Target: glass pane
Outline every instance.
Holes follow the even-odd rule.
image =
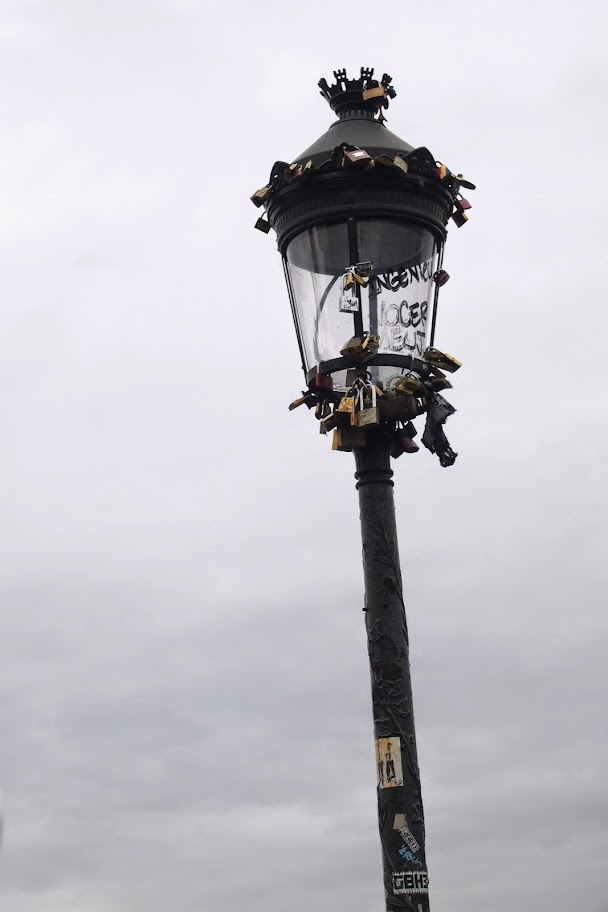
[[[427,334],[430,327],[433,285],[432,280],[437,260],[437,245],[432,235],[425,228],[380,220],[359,220],[350,242],[346,223],[313,228],[303,232],[290,243],[287,250],[287,267],[293,293],[296,322],[299,329],[307,370],[324,361],[340,357],[340,350],[351,337],[362,330],[380,336],[380,353],[420,356],[427,342]],[[349,267],[367,261],[372,262],[372,274],[367,287],[360,290],[360,310],[356,314],[340,311],[340,299],[343,294],[343,278]],[[383,368],[373,372],[378,380],[395,373],[395,369]],[[334,376],[335,388],[342,389],[344,374]]]
[[[359,248],[364,255],[363,259],[372,261],[374,269],[367,290],[370,333],[380,336],[379,353],[391,353],[420,357],[426,345],[427,332],[430,327],[433,288],[432,278],[436,268],[436,243],[430,232],[423,228],[372,220],[358,222]]]
[[[289,245],[287,253],[288,268],[293,290],[297,319],[300,329],[307,370],[322,361],[338,357],[340,348],[353,336],[353,315],[339,312],[339,299],[342,292],[342,276],[350,264],[348,252],[348,236],[345,224],[331,226],[321,226],[301,233]],[[337,339],[343,339],[336,349]]]

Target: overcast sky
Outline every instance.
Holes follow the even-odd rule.
[[[398,95],[388,111],[390,129],[477,183],[469,225],[449,232],[437,343],[465,363],[448,397],[458,409],[446,428],[459,460],[447,470],[425,450],[395,462],[397,510],[410,633],[432,908],[438,912],[608,912],[606,521],[606,329],[604,251],[608,13],[600,1],[428,3],[213,3],[209,0],[0,0],[0,376],[1,477],[0,788],[4,796],[0,905],[11,912],[383,912],[369,680],[362,614],[362,571],[353,457],[332,451],[310,412],[286,410],[304,383],[274,236],[256,232],[250,194],[265,183],[274,160],[293,160],[335,119],[316,85],[339,67],[391,73]]]

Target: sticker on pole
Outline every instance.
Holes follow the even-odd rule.
[[[409,872],[393,873],[393,891],[394,895],[421,893],[428,893],[429,881],[427,871],[417,871],[415,872]]]
[[[412,852],[417,852],[420,847],[414,836],[412,834],[408,827],[407,819],[405,814],[395,814],[393,828],[398,831],[406,844]],[[402,849],[399,853],[403,854]]]
[[[403,785],[403,778],[400,740],[399,736],[391,738],[377,739],[376,744],[377,776],[378,780],[378,788],[388,788],[399,787]]]

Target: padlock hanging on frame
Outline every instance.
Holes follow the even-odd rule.
[[[352,267],[347,269],[342,277],[342,288],[339,300],[339,311],[342,313],[358,313],[360,309],[359,298],[357,293],[355,293],[355,276]],[[354,289],[348,294],[350,288]]]
[[[366,428],[380,424],[380,416],[376,396],[376,388],[374,384],[361,386],[359,390],[359,410],[357,414],[357,426],[360,428]],[[365,401],[365,393],[367,390],[370,395],[371,403],[368,405]]]

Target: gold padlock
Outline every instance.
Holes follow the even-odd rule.
[[[378,352],[380,339],[379,335],[368,335],[365,336],[362,344],[362,348],[365,360],[367,360]]]
[[[268,185],[256,191],[250,198],[253,203],[258,207],[262,206],[264,202],[268,197],[270,193],[270,185]]]
[[[377,97],[386,97],[386,89],[381,85],[376,87],[363,90],[362,95],[362,99],[366,100]]]
[[[285,170],[283,174],[283,180],[289,183],[293,180],[301,177],[302,173],[302,165],[297,163],[291,163]]]
[[[449,372],[454,372],[462,366],[462,362],[458,361],[455,357],[447,353],[444,353],[437,349],[429,347],[424,350],[423,356],[424,360],[440,368]]]
[[[351,357],[354,358],[361,355],[363,352],[363,346],[364,338],[360,336],[354,336],[341,348],[340,353],[343,357],[347,358]]]
[[[363,336],[356,336],[350,339],[342,348],[339,352],[343,357],[357,359],[366,362],[377,353],[379,346],[379,336],[367,334]]]
[[[343,396],[338,405],[337,412],[349,414],[355,412],[355,408],[356,400],[352,395],[348,394]]]
[[[424,387],[421,380],[412,374],[407,374],[397,379],[394,384],[395,391],[410,395],[424,392]]]
[[[435,392],[439,391],[453,388],[453,386],[445,375],[441,374],[441,376],[433,376],[430,380],[431,389]]]
[[[376,388],[372,385],[369,389],[371,389],[371,405],[366,407],[365,402],[365,397],[364,388],[360,388],[359,398],[360,408],[357,414],[357,426],[360,428],[368,428],[380,424],[380,419],[379,410],[376,401]]]
[[[332,442],[332,449],[342,451],[350,452],[355,447],[366,446],[366,440],[364,431],[358,428],[354,428],[349,426],[344,427],[337,427],[334,431]]]

